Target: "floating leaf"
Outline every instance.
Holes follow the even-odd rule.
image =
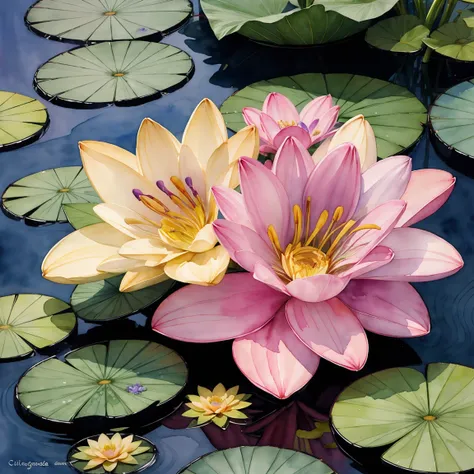
[[[474,61],[474,29],[467,26],[465,22],[461,21],[445,24],[435,31],[431,33],[430,37],[423,40],[426,45],[433,49],[438,53],[444,56],[463,61]]]
[[[134,105],[158,98],[164,93],[178,88],[189,80],[194,70],[193,62],[187,53],[173,46],[142,41],[114,41],[76,48],[53,57],[38,69],[34,78],[34,85],[37,92],[54,103],[72,107],[101,107],[109,104],[124,105]]]
[[[377,18],[388,12],[397,2],[396,0],[339,0],[314,0],[313,5],[323,5],[328,10],[337,12],[346,17],[358,22]]]
[[[369,26],[367,22],[358,22],[345,17],[334,11],[326,11],[322,5],[315,5],[304,10],[296,9],[284,12],[288,0],[240,0],[201,0],[201,5],[217,38],[220,39],[237,32],[254,40],[277,45],[310,45],[323,44],[340,40],[364,30]]]
[[[66,217],[68,221],[76,230],[94,224],[103,222],[92,209],[97,205],[94,203],[80,203],[78,204],[64,204],[63,207]]]
[[[49,117],[45,106],[37,100],[14,92],[0,91],[0,151],[7,151],[27,144],[39,139],[49,125]]]
[[[463,472],[474,468],[474,369],[454,364],[437,363],[428,365],[426,378],[419,371],[409,368],[397,368],[385,370],[360,379],[344,390],[334,404],[331,415],[333,425],[339,435],[353,445],[366,448],[392,445],[382,455],[382,460],[396,467],[418,472],[455,473]]]
[[[141,441],[139,448],[148,448],[148,450],[140,454],[133,455],[138,464],[129,464],[119,463],[117,468],[113,471],[122,474],[131,474],[142,471],[150,467],[155,463],[157,456],[157,451],[155,445],[146,438],[133,434],[133,442]],[[94,436],[83,439],[74,444],[68,453],[67,458],[69,465],[81,473],[92,474],[102,474],[107,473],[102,465],[92,469],[84,469],[89,462],[87,461],[78,460],[72,456],[82,451],[77,448],[88,445],[87,440],[90,439],[94,441],[98,441],[99,435]],[[121,434],[122,438],[129,436],[129,433]],[[113,433],[110,433],[109,438],[113,436]],[[115,432],[118,430],[113,430],[111,431]]]
[[[409,53],[414,53],[419,51],[423,46],[423,39],[429,35],[429,29],[423,25],[421,21],[418,17],[411,15],[402,15],[382,20],[368,29],[365,39],[368,44],[380,49],[394,52]]]
[[[175,397],[184,387],[187,377],[187,368],[182,358],[172,350],[154,342],[138,340],[114,340],[107,343],[89,345],[68,353],[64,358],[64,362],[55,357],[44,360],[27,371],[20,380],[17,387],[17,397],[24,409],[49,421],[71,423],[81,418],[94,416],[110,418],[124,417],[136,414],[153,405],[161,405]],[[138,394],[129,393],[128,387],[140,382],[146,390]]]
[[[17,181],[8,187],[2,197],[3,208],[10,214],[18,218],[23,218],[28,221],[39,223],[68,222],[62,206],[68,203],[99,203],[100,199],[91,185],[82,167],[78,166],[72,166],[45,170],[25,177]]]
[[[242,114],[242,109],[249,106],[261,109],[266,96],[271,92],[279,92],[287,96],[300,110],[312,99],[322,95],[331,94],[335,104],[341,106],[339,120],[344,122],[358,114],[363,114],[373,127],[377,142],[378,157],[383,158],[398,154],[410,147],[417,141],[423,131],[423,125],[426,121],[426,110],[422,103],[407,89],[389,82],[369,77],[349,74],[328,74],[311,73],[292,76],[286,76],[255,83],[239,91],[226,100],[221,108],[228,127],[236,132],[245,126]]]
[[[188,467],[178,473],[181,474],[229,474],[230,472],[242,474],[335,474],[333,470],[321,461],[313,457],[303,453],[287,449],[283,449],[267,446],[260,446],[256,447],[240,447],[213,452],[195,461]]]
[[[123,276],[120,275],[112,278],[100,281],[78,285],[73,292],[71,298],[71,305],[77,316],[86,321],[99,323],[113,320],[125,317],[138,312],[156,302],[169,292],[175,282],[170,279],[156,285],[133,292],[120,292],[119,289]]]
[[[157,35],[159,39],[165,34],[174,30],[182,24],[192,13],[192,6],[188,0],[122,0],[118,2],[105,2],[101,0],[92,0],[66,3],[62,0],[40,0],[28,10],[25,19],[26,26],[34,32],[49,39],[79,43],[90,43],[102,41],[129,40],[138,39]]]
[[[429,123],[437,139],[444,143],[447,147],[456,151],[469,157],[474,157],[474,80],[463,82],[452,87],[438,97],[433,104],[429,114]]]
[[[0,297],[0,360],[16,358],[26,356],[34,352],[34,348],[42,349],[53,345],[66,339],[76,326],[76,319],[68,304],[56,298],[35,294],[17,294]]]

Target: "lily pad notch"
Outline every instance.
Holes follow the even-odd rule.
[[[245,126],[241,110],[245,107],[254,107],[260,110],[267,95],[272,92],[279,92],[288,97],[299,110],[316,97],[331,94],[335,105],[340,105],[339,121],[344,122],[359,114],[363,114],[372,126],[376,139],[379,158],[384,158],[402,153],[416,144],[423,132],[426,121],[426,107],[410,92],[401,86],[382,80],[360,75],[307,73],[293,76],[285,76],[254,83],[236,92],[225,101],[220,108],[228,128],[236,132]]]
[[[331,411],[331,423],[337,435],[355,448],[383,448],[381,463],[412,472],[435,473],[460,473],[474,469],[474,373],[473,368],[447,363],[434,363],[427,366],[426,376],[416,369],[403,367],[384,370],[359,379],[344,390],[337,399]]]
[[[33,85],[38,94],[54,104],[72,108],[98,108],[110,105],[123,106],[133,106],[157,99],[163,95],[177,90],[189,81],[194,73],[194,63],[190,56],[179,48],[165,44],[137,40],[106,42],[80,47],[58,54],[39,67],[34,76]]]
[[[106,431],[125,426],[138,426],[158,420],[168,415],[175,410],[180,402],[180,395],[186,385],[188,377],[188,370],[185,362],[175,351],[155,342],[130,339],[132,340],[114,340],[88,345],[67,353],[60,359],[55,356],[41,361],[26,371],[20,379],[14,391],[20,412],[28,421],[45,429],[61,432],[88,432]]]
[[[121,463],[115,468],[113,472],[118,472],[121,474],[132,474],[141,472],[155,464],[158,456],[158,452],[156,447],[151,441],[144,437],[133,434],[133,441],[141,441],[140,447],[148,447],[147,451],[140,454],[133,455],[138,464],[125,464]],[[85,438],[77,442],[72,446],[67,455],[67,462],[74,470],[80,473],[106,474],[108,472],[101,466],[86,470],[84,469],[88,462],[73,458],[73,455],[80,452],[78,449],[79,446],[87,446],[87,439],[98,440],[99,434],[88,438]],[[131,433],[121,433],[123,439]],[[110,433],[108,435],[110,439],[115,433]]]
[[[37,100],[27,96],[13,92],[4,91],[0,91],[0,152],[12,150],[32,143],[40,138],[46,131],[50,122],[49,115],[45,106]]]
[[[30,6],[25,15],[24,20],[28,29],[45,38],[69,43],[82,44],[92,44],[105,41],[146,39],[155,41],[159,41],[186,23],[192,14],[192,5],[189,0],[143,0],[139,3],[135,0],[126,0],[105,2],[100,0],[92,0],[66,3],[62,0],[39,0]]]
[[[0,297],[0,362],[16,360],[32,355],[36,349],[46,349],[65,340],[76,328],[76,318],[69,305],[61,300],[48,296],[37,294],[14,294]]]

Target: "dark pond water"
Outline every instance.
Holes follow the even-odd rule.
[[[137,128],[144,117],[152,117],[180,137],[191,111],[204,96],[220,104],[234,91],[257,80],[302,72],[352,72],[393,80],[408,87],[425,101],[448,85],[474,72],[454,68],[450,64],[434,62],[429,71],[420,72],[417,61],[380,55],[355,39],[327,50],[283,50],[256,45],[240,38],[218,43],[201,17],[195,1],[195,17],[177,32],[165,38],[164,42],[180,47],[194,58],[196,69],[193,79],[181,89],[158,100],[137,107],[76,110],[48,105],[51,121],[50,128],[40,141],[30,146],[0,155],[0,192],[19,177],[48,168],[80,164],[77,141],[86,139],[107,141],[133,151]],[[229,343],[206,346],[178,344],[166,340],[190,361],[191,377],[189,392],[194,393],[196,384],[211,386],[221,381],[230,386],[240,384],[243,391],[254,393],[255,420],[264,419],[244,434],[235,426],[223,433],[211,428],[187,430],[179,416],[167,421],[165,426],[140,430],[157,445],[160,455],[157,464],[147,472],[158,474],[174,474],[195,458],[219,448],[258,443],[293,447],[296,428],[312,430],[315,416],[312,409],[326,415],[333,400],[342,387],[361,374],[353,374],[323,362],[318,373],[306,390],[288,401],[279,403],[264,396],[245,381],[232,362]],[[415,169],[426,167],[445,169],[453,173],[458,180],[451,198],[441,210],[423,222],[422,227],[444,237],[457,248],[465,260],[465,268],[454,276],[444,280],[416,285],[431,312],[432,332],[427,337],[404,341],[372,336],[369,361],[363,373],[398,365],[420,365],[435,361],[447,361],[474,366],[474,256],[473,252],[474,214],[474,185],[472,178],[451,169],[437,154],[425,135],[412,152]],[[11,474],[25,472],[70,472],[64,461],[72,439],[33,428],[20,418],[14,408],[14,387],[23,371],[46,356],[42,354],[25,360],[0,365],[0,473]],[[15,293],[42,293],[68,300],[73,287],[55,284],[42,279],[40,272],[41,260],[52,245],[71,231],[69,224],[31,227],[0,214],[0,289],[1,295]],[[37,97],[32,87],[33,73],[43,62],[72,46],[41,38],[28,31],[23,23],[23,16],[31,0],[2,0],[0,4],[0,90],[9,90]],[[145,330],[146,316],[138,315],[125,321],[110,324],[98,330],[91,325],[79,322],[80,340],[74,339],[60,345],[63,351],[94,338],[112,338],[142,330],[150,337],[155,337]],[[338,450],[322,446],[331,442],[330,435],[325,435],[325,439],[298,446],[311,451],[343,474],[380,471],[357,467]],[[48,467],[29,467],[19,464],[28,461],[48,463]],[[432,77],[428,87],[419,87],[426,77]],[[276,417],[268,417],[274,410],[281,410]]]

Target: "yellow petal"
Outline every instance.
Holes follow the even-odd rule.
[[[119,253],[122,256],[139,260],[148,260],[155,261],[159,263],[164,263],[186,252],[180,251],[164,243],[160,239],[156,238],[157,239],[139,239],[128,242],[120,248]]]
[[[222,246],[219,245],[204,253],[194,254],[189,253],[175,259],[165,264],[164,270],[169,277],[178,281],[206,286],[216,285],[221,281],[225,274],[230,260],[228,253]]]
[[[215,419],[216,418],[214,414],[209,414],[211,415],[200,415],[197,420],[197,424],[203,424]]]
[[[222,428],[225,428],[228,422],[228,420],[227,416],[221,414],[220,416],[215,416],[212,420],[216,425]]]
[[[135,239],[142,238],[148,238],[157,235],[160,216],[156,215],[156,226],[131,209],[121,206],[110,204],[101,203],[94,207],[94,212],[104,221],[123,233]],[[136,222],[136,224],[129,224],[129,222]]]
[[[79,142],[85,145],[89,149],[96,151],[124,164],[131,168],[137,172],[140,172],[139,164],[138,159],[135,155],[126,150],[119,147],[115,145],[104,142],[96,141],[92,141],[87,140]]]
[[[145,267],[145,266],[133,271],[128,271],[124,276],[121,282],[120,289],[121,292],[131,292],[151,286],[166,280],[170,277],[165,273],[162,266],[156,267]]]
[[[253,124],[242,129],[234,135],[228,140],[229,156],[230,162],[233,163],[243,156],[255,159],[257,159],[259,154],[259,137],[257,129]]]
[[[188,399],[192,402],[200,403],[200,397],[196,395],[187,395]]]
[[[135,450],[141,445],[142,442],[143,441],[139,440],[131,443],[129,447],[129,452],[131,452]]]
[[[117,447],[121,446],[122,442],[122,438],[120,434],[121,433],[116,433],[112,436],[111,441],[111,443]]]
[[[235,397],[238,393],[239,387],[238,385],[227,390],[227,395],[230,396],[232,396],[231,395]]]
[[[87,442],[90,447],[94,449],[100,449],[99,445],[97,441],[91,439],[87,439]]]
[[[213,229],[212,224],[207,224],[198,232],[191,245],[189,246],[188,251],[198,253],[207,251],[213,248],[217,244],[218,240]]]
[[[217,185],[222,185],[230,168],[228,144],[225,142],[218,147],[212,154],[207,164],[206,171],[206,189],[209,196],[211,187]]]
[[[222,397],[225,395],[226,395],[226,390],[223,384],[222,383],[218,383],[214,388],[212,392],[213,394],[213,396],[217,396]]]
[[[325,140],[319,144],[319,146],[316,150],[312,156],[313,162],[317,165],[327,154],[331,145],[332,137],[330,137]]]
[[[104,470],[108,472],[112,472],[115,468],[117,466],[117,462],[113,462],[105,461],[103,464],[103,466]]]
[[[143,266],[143,261],[123,257],[118,254],[116,254],[104,260],[97,266],[97,270],[102,272],[115,273],[119,274],[134,270],[142,266]]]
[[[208,389],[204,387],[200,386],[198,386],[197,389],[199,396],[205,398],[210,397],[212,396],[212,392]]]
[[[104,451],[104,447],[109,444],[111,443],[111,441],[107,435],[102,433],[99,437],[98,440],[99,449]]]
[[[94,468],[104,463],[104,459],[96,458],[98,459],[93,459],[88,462],[88,463],[84,468],[84,470],[89,470]]]
[[[88,460],[88,462],[91,458],[89,455],[83,452],[79,452],[72,455],[72,457],[76,459],[83,460]]]
[[[134,196],[133,190],[138,189],[144,193],[157,196],[159,191],[154,184],[129,167],[95,150],[88,147],[83,143],[79,143],[80,147],[81,156],[85,171],[91,183],[103,201],[108,204],[114,204],[131,209],[136,212],[152,220],[156,218],[157,214],[149,209]],[[162,195],[162,199],[166,200],[166,196]],[[167,202],[171,205],[168,198]]]
[[[85,227],[68,235],[55,245],[46,256],[42,264],[43,278],[59,283],[70,283],[79,284],[104,279],[114,275],[109,273],[102,272],[96,269],[105,259],[118,254],[118,249],[131,239],[108,224],[100,223]]]
[[[132,452],[129,454],[133,455],[136,455],[141,454],[150,450],[150,447],[144,446],[145,447],[140,447],[136,449]]]
[[[182,144],[190,147],[196,155],[204,170],[208,161],[215,149],[219,147],[223,142],[227,140],[227,131],[225,123],[221,114],[213,102],[208,99],[203,99],[194,111],[187,125],[183,135]]]
[[[131,442],[132,444],[133,439],[133,435],[130,435],[123,438],[122,443],[122,448],[125,452],[126,451],[129,449]]]
[[[192,179],[194,190],[195,188],[203,200],[205,196],[205,175],[202,167],[192,149],[185,145],[181,147],[179,158],[179,175],[183,181],[188,177]]]
[[[172,176],[178,176],[178,155],[180,147],[179,141],[165,128],[158,123],[146,117],[142,122],[137,137],[137,155],[143,175],[153,183],[160,179],[166,181]]]
[[[121,460],[122,463],[134,465],[138,464],[138,462],[132,455],[128,455],[127,457]]]

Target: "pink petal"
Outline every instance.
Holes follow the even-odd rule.
[[[290,206],[287,194],[282,184],[274,174],[262,164],[256,160],[248,158],[240,158],[239,165],[241,188],[245,205],[250,219],[256,232],[263,238],[268,241],[267,233],[269,225],[273,225],[277,233],[281,245],[284,246],[288,243],[290,227]]]
[[[227,221],[222,219],[217,219],[213,224],[214,232],[221,243],[229,253],[230,257],[249,272],[253,272],[255,263],[263,260],[270,265],[274,264],[277,260],[274,250],[253,230],[245,226],[237,224],[231,221]],[[246,252],[245,259],[239,258],[238,252]]]
[[[381,267],[393,260],[394,256],[394,253],[389,247],[379,246],[373,249],[367,256],[358,263],[348,269],[341,272],[337,272],[337,276],[341,278],[345,277],[349,277],[352,279]]]
[[[299,114],[296,108],[292,102],[285,96],[279,93],[273,92],[268,95],[264,102],[262,109],[263,113],[270,115],[275,121],[281,120],[287,122],[293,122],[298,123],[300,119]]]
[[[294,280],[287,284],[287,289],[292,296],[303,301],[315,303],[330,299],[338,295],[345,287],[349,281],[349,279],[339,278],[339,276],[324,274]]]
[[[445,171],[433,169],[416,170],[412,174],[405,193],[401,198],[407,202],[407,208],[404,214],[398,223],[396,227],[408,227],[426,218],[435,212],[447,201],[453,190],[456,179],[449,173]]]
[[[253,273],[255,279],[272,287],[276,290],[284,293],[290,295],[289,290],[288,292],[286,285],[282,281],[277,275],[271,266],[261,261],[256,263],[255,262]]]
[[[311,156],[299,141],[293,137],[285,138],[282,146],[277,151],[273,164],[273,172],[281,182],[287,191],[288,196],[291,208],[294,204],[302,205],[302,197],[305,184],[311,171],[314,167]]]
[[[299,141],[306,149],[310,147],[312,143],[311,137],[309,133],[301,127],[297,126],[289,126],[280,130],[273,138],[273,146],[278,149],[283,143],[287,137],[293,137]]]
[[[293,298],[285,306],[288,323],[298,337],[312,350],[317,354],[333,363],[354,371],[360,370],[365,364],[368,356],[368,342],[364,329],[359,321],[349,308],[336,298],[320,303],[309,303]]]
[[[268,115],[263,112],[260,117],[260,121],[263,134],[262,135],[265,139],[265,141],[269,143],[273,148],[273,140],[276,135],[280,132],[280,127],[274,119]]]
[[[214,196],[218,207],[221,212],[226,219],[233,222],[251,228],[253,227],[249,219],[244,203],[242,194],[236,191],[226,187],[214,186],[212,190]]]
[[[388,201],[402,199],[402,196],[406,189],[411,175],[411,158],[407,156],[393,156],[378,162],[371,166],[367,171],[362,174],[362,191],[359,203],[354,217],[357,219],[363,216],[380,205]]]
[[[214,342],[232,339],[243,336],[260,328],[273,318],[275,314],[287,300],[287,296],[275,291],[269,287],[254,280],[251,274],[247,273],[227,274],[219,285],[206,287],[191,285],[185,287],[175,292],[160,305],[153,316],[152,325],[153,330],[170,338],[190,342]]]
[[[346,265],[359,263],[363,259],[390,233],[398,221],[405,209],[406,203],[400,200],[395,200],[384,203],[370,212],[356,223],[353,227],[371,224],[378,225],[381,229],[369,229],[356,232],[345,239],[335,252],[332,258],[332,262],[331,273]],[[392,248],[392,247],[384,242],[383,245]]]
[[[416,337],[425,335],[430,332],[430,320],[428,311],[422,299],[413,287],[407,283],[403,282],[375,281],[367,280],[353,280],[339,297],[354,313],[358,317],[364,328],[372,332],[386,336],[395,337]]]
[[[268,138],[265,133],[261,125],[261,111],[255,108],[251,107],[246,107],[242,109],[243,119],[247,125],[255,125],[258,130],[260,138],[268,142]]]
[[[282,308],[270,322],[261,329],[251,334],[235,340],[233,344],[233,356],[238,367],[254,385],[280,399],[285,399],[305,386],[315,373],[318,367],[320,358],[300,341],[293,332],[286,321],[284,308]]]
[[[339,114],[340,108],[339,106],[334,106],[321,117],[317,127],[316,128],[320,133],[312,136],[312,144],[317,143],[327,138],[329,132],[331,132],[337,120]],[[337,130],[334,130],[334,135]]]
[[[334,212],[337,207],[342,206],[344,210],[340,222],[347,221],[352,215],[357,205],[360,194],[361,175],[360,170],[360,162],[356,148],[351,143],[346,143],[337,147],[324,158],[313,170],[309,178],[304,191],[304,202],[309,196],[311,199],[311,229],[314,228],[319,217],[324,210],[329,211],[329,217],[328,222],[332,217]]]
[[[333,104],[332,95],[324,95],[316,98],[309,102],[302,110],[300,114],[300,120],[308,126],[316,119],[318,119],[331,108],[332,108]]]
[[[452,275],[461,269],[464,264],[463,259],[454,247],[443,239],[427,231],[411,228],[394,229],[384,240],[382,244],[392,249],[395,254],[394,259],[388,264],[378,269],[363,275],[364,279],[368,278],[372,279],[383,280],[416,282],[437,280]]]

